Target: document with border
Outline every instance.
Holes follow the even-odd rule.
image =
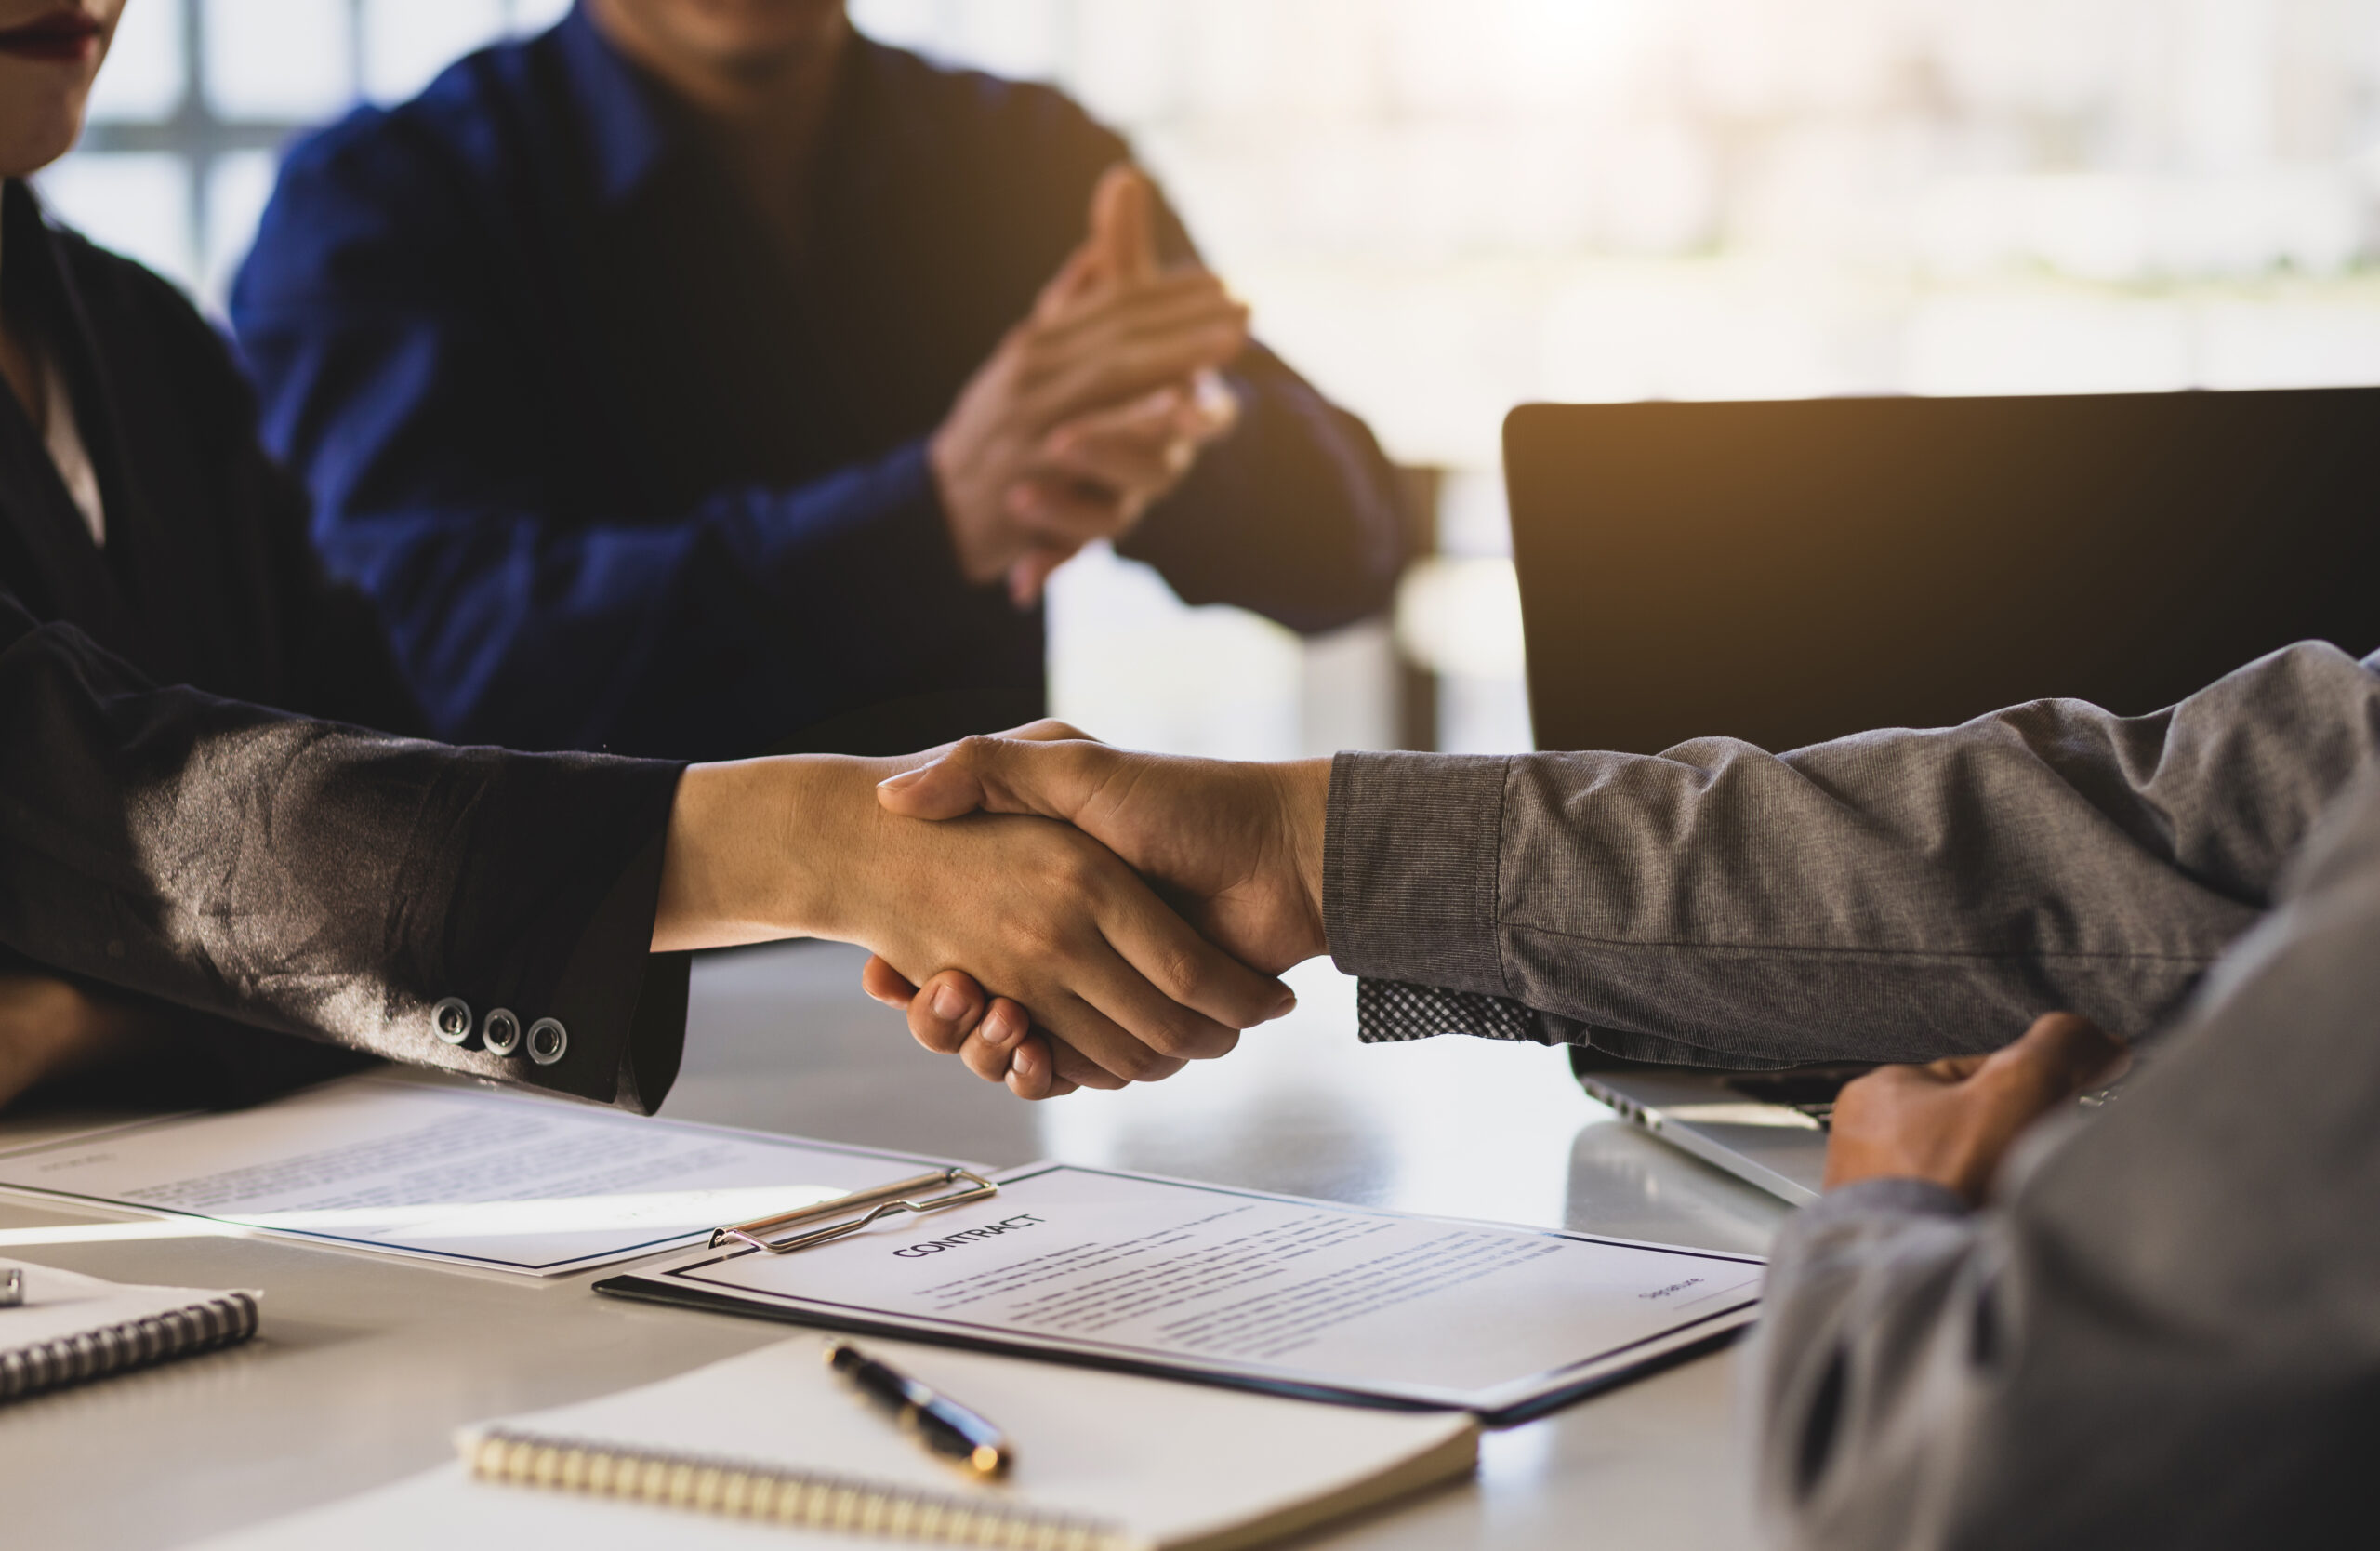
[[[619,1113],[569,1101],[369,1073],[337,1080],[245,1110],[166,1118],[0,1151],[0,1186],[70,1201],[220,1223],[312,1241],[538,1276],[553,1276],[682,1247],[707,1239],[712,1227],[784,1212],[945,1164],[944,1160]]]
[[[1316,1398],[1474,1411],[1493,1421],[1516,1421],[1732,1335],[1754,1317],[1764,1263],[1755,1257],[1488,1223],[1421,1216],[1130,1173],[1044,1162],[1002,1174],[997,1199],[921,1217],[896,1217],[830,1243],[787,1254],[710,1250],[596,1283],[597,1292],[1139,1372],[1159,1372]]]

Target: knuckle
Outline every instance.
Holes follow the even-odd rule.
[[[972,765],[980,763],[996,756],[999,746],[999,739],[988,735],[978,734],[966,736],[954,745],[945,759],[949,762]]]
[[[1237,1033],[1193,1014],[1178,1014],[1163,1019],[1144,1037],[1144,1043],[1164,1059],[1172,1063],[1175,1068],[1190,1060],[1210,1059],[1228,1053],[1236,1041]]]
[[[1106,879],[1108,869],[1089,842],[1077,834],[1068,835],[1065,846],[1052,865],[1052,883],[1072,895],[1091,894]]]
[[[1094,1091],[1111,1092],[1119,1090],[1127,1085],[1126,1080],[1087,1063],[1084,1069],[1053,1080],[1071,1082]]]
[[[1135,1044],[1119,1053],[1116,1065],[1124,1068],[1117,1074],[1132,1081],[1150,1082],[1159,1080],[1179,1069],[1183,1062],[1161,1050],[1143,1044]]]
[[[1163,950],[1156,967],[1157,987],[1177,1002],[1193,1003],[1203,1000],[1213,988],[1214,975],[1201,957],[1185,947],[1175,946]]]
[[[1181,1070],[1187,1061],[1183,1058],[1151,1051],[1138,1063],[1133,1075],[1136,1081],[1146,1082],[1159,1081]]]

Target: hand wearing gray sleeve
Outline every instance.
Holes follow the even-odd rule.
[[[2335,794],[2380,765],[2380,672],[2325,644],[2302,643],[2252,663],[2167,710],[2127,720],[2078,701],[2036,701],[1945,730],[1880,730],[1776,756],[1732,739],[1699,739],[1657,756],[1563,752],[1486,759],[1392,753],[1341,754],[1331,771],[1323,907],[1333,958],[1364,977],[1367,1039],[1459,1030],[1585,1039],[1621,1056],[1752,1067],[1823,1060],[1920,1060],[1998,1046],[2042,1011],[2066,1008],[2130,1037],[2168,1016],[2205,968],[2265,910],[2281,865]]]
[[[2292,875],[2284,904],[2218,962],[2179,1025],[2150,1046],[2149,1065],[2106,1110],[2042,1128],[2011,1158],[1991,1209],[1969,1217],[1949,1193],[1908,1180],[1877,1180],[1833,1194],[1790,1224],[1772,1260],[1764,1326],[1749,1359],[1762,1499],[1781,1544],[1845,1550],[2012,1544],[2043,1547],[2370,1544],[2362,1485],[2380,1412],[2380,788],[2348,796]]]

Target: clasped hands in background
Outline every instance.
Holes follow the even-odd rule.
[[[1200,448],[1232,429],[1238,403],[1215,373],[1246,347],[1248,312],[1201,267],[1160,268],[1157,248],[1154,192],[1143,174],[1121,166],[1104,175],[1093,192],[1088,236],[1043,288],[1031,313],[1013,326],[967,384],[927,447],[961,574],[979,585],[1004,578],[1020,607],[1037,600],[1051,572],[1091,541],[1119,537],[1189,471]]]

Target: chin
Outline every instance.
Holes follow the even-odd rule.
[[[678,0],[688,30],[700,35],[709,53],[722,60],[762,60],[811,41],[823,27],[840,23],[844,0]]]
[[[73,147],[82,129],[88,86],[86,75],[69,84],[52,79],[25,79],[35,73],[14,61],[0,62],[0,178],[27,177],[62,156]]]

